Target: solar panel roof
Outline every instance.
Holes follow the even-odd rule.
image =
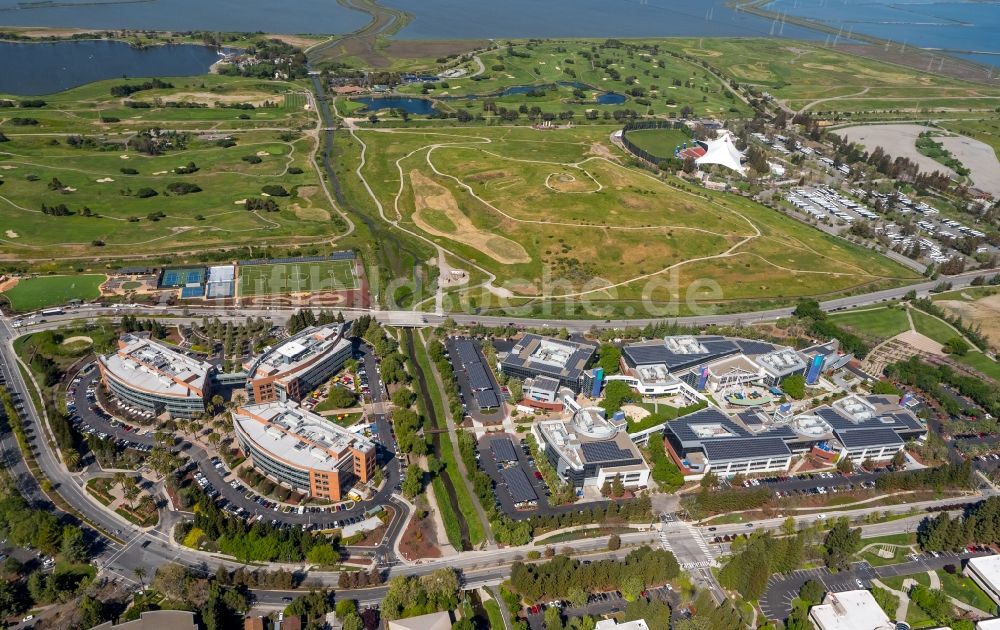
[[[775,345],[768,343],[759,341],[738,339],[733,342],[740,348],[743,353],[750,355],[755,355],[766,354],[772,352],[776,349]]]
[[[581,444],[581,448],[585,461],[589,463],[616,462],[635,459],[633,453],[628,450],[623,449],[613,442],[596,442],[590,443],[586,442]]]
[[[490,445],[495,460],[501,462],[516,462],[518,459],[513,443],[509,438],[493,439]]]
[[[463,366],[467,369],[471,365],[481,363],[480,355],[471,341],[467,340],[458,340],[455,344],[456,351]]]
[[[518,467],[503,469],[502,476],[507,487],[515,503],[520,503],[536,501],[538,497],[528,480],[522,469]]]
[[[698,443],[721,439],[730,439],[735,436],[740,437],[749,437],[750,433],[745,429],[732,421],[722,412],[714,408],[707,408],[666,423],[665,430],[671,432],[683,442]],[[698,436],[692,428],[697,425],[719,425],[727,431],[729,435],[723,434],[716,437],[710,436]]]
[[[892,428],[867,428],[865,429],[859,429],[840,431],[836,431],[836,435],[843,445],[848,449],[865,447],[888,446],[902,444],[903,440],[899,436]]]
[[[480,409],[490,409],[499,407],[499,401],[495,392],[491,389],[489,390],[477,391],[475,394],[476,402]]]
[[[472,390],[481,390],[492,389],[492,383],[488,376],[485,367],[480,363],[475,363],[467,366],[467,373]]]
[[[754,438],[735,438],[705,442],[703,446],[706,456],[710,462],[716,462],[741,459],[789,456],[791,452],[783,439],[776,437],[758,437]]]

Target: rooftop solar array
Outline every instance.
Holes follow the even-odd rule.
[[[502,360],[504,370],[522,376],[547,376],[558,380],[562,385],[570,387],[576,391],[579,386],[579,379],[588,362],[597,350],[597,346],[589,342],[555,339],[529,333],[524,335]]]
[[[498,462],[507,463],[519,461],[512,441],[509,438],[493,439],[490,444],[494,459]]]
[[[869,447],[890,446],[902,444],[903,440],[899,436],[892,428],[871,428],[869,429],[859,429],[836,432],[838,438],[847,449]]]
[[[475,363],[467,366],[467,373],[472,390],[478,391],[492,389],[492,383],[488,376],[485,367],[480,363]]]
[[[491,390],[484,390],[475,392],[475,397],[477,404],[481,410],[484,409],[494,409],[499,407],[499,400],[494,390],[490,389]]]
[[[759,437],[755,438],[738,438],[705,442],[704,447],[705,453],[709,460],[714,462],[721,461],[745,459],[758,459],[768,457],[787,457],[792,453],[784,440],[779,437]]]
[[[585,442],[581,444],[581,449],[586,463],[617,462],[624,460],[631,460],[635,457],[631,451],[623,449],[613,442]]]
[[[472,341],[463,339],[455,342],[455,348],[460,362],[463,368],[468,369],[472,365],[481,363],[479,353]]]
[[[502,472],[502,476],[515,504],[537,501],[537,495],[530,484],[526,475],[520,467],[506,468]]]

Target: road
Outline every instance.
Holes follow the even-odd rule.
[[[585,333],[593,329],[611,329],[660,323],[666,320],[683,325],[694,326],[744,324],[774,320],[791,314],[795,307],[784,307],[751,312],[716,314],[682,317],[673,317],[667,314],[634,319],[607,319],[603,321],[588,319],[526,318],[458,313],[439,315],[403,310],[391,310],[352,308],[340,309],[346,314],[370,314],[382,324],[407,327],[438,326],[450,318],[461,325],[505,326],[511,324],[522,327],[539,328],[564,328],[573,333]],[[177,318],[168,306],[143,306],[135,308],[114,308],[110,306],[84,305],[77,308],[69,308],[65,314],[47,317],[47,321],[32,324],[27,320],[21,320],[28,329],[51,328],[80,318],[119,317],[125,313],[147,317],[171,317],[179,323],[197,322],[204,316],[244,320],[248,316],[270,318],[275,325],[283,325],[298,308],[278,307],[186,307]],[[977,276],[989,276],[1000,272],[999,268],[965,273],[901,287],[823,301],[819,304],[826,312],[869,305],[902,298],[911,290],[920,295],[926,295],[941,282],[948,281],[954,289],[967,288]]]

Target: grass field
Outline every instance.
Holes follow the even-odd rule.
[[[599,120],[617,110],[631,109],[645,115],[676,116],[684,106],[692,108],[697,115],[723,117],[748,114],[749,109],[743,102],[732,96],[729,88],[699,65],[669,54],[663,41],[656,42],[659,49],[633,55],[624,48],[606,45],[603,41],[547,40],[543,42],[517,42],[512,45],[513,56],[505,46],[479,55],[487,71],[475,78],[458,78],[435,84],[426,96],[439,99],[444,109],[467,109],[472,113],[483,112],[482,100],[451,100],[471,95],[489,96],[497,105],[515,109],[522,103],[545,112],[572,111],[578,119],[584,118],[588,109],[597,111]],[[629,95],[624,103],[602,104],[596,98],[603,91]],[[401,92],[413,95],[422,94],[424,85],[417,83],[401,87]],[[533,85],[539,91],[529,96],[504,91]],[[592,47],[596,49],[600,64],[596,63]]]
[[[314,242],[346,230],[346,224],[332,209],[309,157],[316,149],[316,138],[300,130],[315,123],[315,114],[305,110],[304,87],[286,82],[212,76],[163,79],[175,87],[139,91],[127,98],[111,97],[111,88],[137,80],[102,81],[45,97],[46,106],[29,111],[36,125],[14,126],[0,118],[0,130],[10,141],[0,144],[0,212],[4,218],[0,239],[0,257],[21,260],[59,256],[126,255],[225,245]],[[263,200],[263,186],[281,185],[289,196],[268,198],[276,207],[247,209],[246,200]],[[172,130],[170,136],[136,136],[153,128]],[[43,208],[63,205],[69,213],[45,213]],[[201,190],[178,192],[177,184],[192,184]],[[252,104],[253,110],[224,107],[235,104]],[[143,102],[147,108],[126,107],[124,102]],[[182,167],[194,163],[193,173]],[[170,104],[205,107],[166,106]]]
[[[347,290],[357,288],[353,261],[323,261],[321,262],[275,264],[243,266],[239,269],[239,296],[268,295],[291,293],[309,293]]]
[[[930,315],[916,309],[911,309],[911,315],[913,319],[915,330],[939,343],[944,344],[952,338],[962,336],[944,322]]]
[[[955,357],[956,360],[977,370],[999,382],[1000,382],[1000,364],[990,358],[982,352],[968,352],[965,356],[959,357]]]
[[[740,197],[698,189],[693,191],[677,179],[663,180],[624,164],[624,156],[607,143],[612,127],[590,126],[544,133],[527,128],[417,129],[356,132],[370,158],[361,171],[388,217],[406,230],[422,235],[475,265],[476,270],[497,276],[495,282],[516,297],[531,299],[541,295],[569,300],[585,299],[599,307],[647,297],[651,303],[673,305],[710,300],[729,303],[793,298],[902,284],[915,279],[912,272],[871,251],[858,248]],[[355,178],[345,180],[345,193],[359,204],[371,205],[371,197]],[[349,156],[362,147],[358,142],[341,145],[342,155]],[[489,308],[473,292],[474,307]]]
[[[675,147],[692,142],[690,137],[684,130],[662,129],[651,129],[647,130],[637,130],[628,132],[627,138],[637,146],[653,155],[665,158],[673,156]]]
[[[992,615],[996,612],[997,606],[989,596],[971,579],[961,574],[950,574],[940,569],[937,573],[941,582],[941,588],[947,595],[980,609]]]
[[[491,599],[483,602],[483,606],[487,614],[488,618],[489,626],[491,630],[504,630],[505,626],[499,603],[496,599]]]
[[[857,310],[831,314],[831,319],[837,324],[851,329],[859,333],[884,339],[892,337],[911,328],[904,310],[896,308],[887,308]]]
[[[108,278],[101,273],[91,275],[41,276],[33,277],[19,281],[16,286],[2,294],[9,300],[13,309],[22,312],[63,305],[72,299],[93,300],[100,296],[99,286]]]

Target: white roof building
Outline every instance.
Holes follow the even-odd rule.
[[[854,590],[839,593],[827,592],[822,604],[816,605],[810,609],[809,616],[817,630],[893,630],[895,625],[881,608],[868,590]]]
[[[994,618],[978,621],[975,627],[975,630],[1000,630],[1000,618]]]
[[[649,630],[648,626],[644,620],[635,620],[622,623],[619,623],[612,619],[604,619],[596,623],[596,630]]]
[[[970,558],[967,562],[964,572],[975,582],[996,602],[1000,603],[1000,555],[993,555],[989,556]]]
[[[736,148],[733,136],[727,131],[722,131],[717,139],[704,141],[706,148],[706,153],[695,160],[696,165],[711,164],[717,164],[738,172],[742,175],[746,172],[742,165],[743,153]]]

